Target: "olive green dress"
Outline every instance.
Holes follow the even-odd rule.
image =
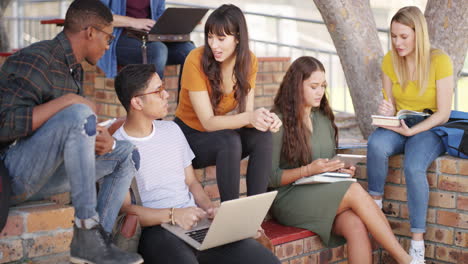
[[[275,219],[281,224],[291,226],[307,229],[319,235],[324,245],[331,247],[335,247],[343,244],[346,242],[344,238],[331,233],[337,210],[345,193],[352,182],[343,182],[307,185],[291,185],[281,186],[281,177],[283,169],[291,169],[295,167],[280,159],[283,135],[283,131],[282,127],[279,132],[273,134],[273,165],[272,174],[270,178],[270,188],[278,190],[278,194],[272,206],[272,212]],[[335,154],[335,133],[330,120],[323,114],[319,111],[314,111],[311,115],[313,127],[313,133],[311,139],[311,143],[313,160],[320,158],[332,158]]]

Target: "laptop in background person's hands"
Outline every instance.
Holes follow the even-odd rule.
[[[132,37],[141,38],[146,35],[146,41],[156,41],[177,42],[190,41],[190,34],[208,11],[206,8],[167,8],[163,14],[158,19],[152,29],[148,32],[131,28],[127,28],[127,34]]]

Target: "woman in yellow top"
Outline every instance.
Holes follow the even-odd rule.
[[[450,115],[453,91],[453,73],[451,59],[440,50],[431,49],[429,41],[427,26],[424,16],[417,7],[410,6],[400,9],[393,17],[391,21],[391,28],[392,49],[384,56],[382,64],[382,76],[384,99],[379,107],[379,113],[388,116],[394,116],[398,110],[406,109],[421,112],[428,109],[434,112],[430,117],[426,118],[415,116],[401,120],[401,127],[379,127],[370,137],[368,143],[367,168],[369,184],[367,189],[378,205],[382,208],[382,197],[388,170],[388,157],[396,154],[404,153],[404,171],[407,187],[407,196],[412,236],[410,251],[410,255],[420,259],[424,259],[424,244],[423,235],[426,230],[426,218],[429,195],[429,188],[426,173],[427,168],[439,155],[443,154],[445,150],[440,138],[429,129],[447,122]]]
[[[270,131],[276,132],[282,124],[279,118],[274,114],[263,108],[254,110],[254,91],[257,69],[257,59],[250,51],[248,43],[248,33],[245,19],[241,10],[233,5],[222,5],[211,14],[205,23],[205,46],[195,49],[190,53],[185,61],[181,84],[180,101],[175,114],[175,122],[179,125],[186,137],[196,157],[192,163],[195,168],[201,168],[212,165],[216,165],[216,175],[220,196],[222,201],[238,198],[240,182],[240,160],[245,156],[249,155],[249,162],[247,170],[247,194],[252,195],[261,193],[266,191],[271,170],[271,159],[272,139]]]

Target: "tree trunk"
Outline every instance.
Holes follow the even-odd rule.
[[[4,22],[4,13],[11,0],[4,0],[0,1],[0,52],[5,51],[9,51],[10,49],[9,41]]]
[[[425,14],[428,24],[431,46],[442,50],[450,56],[453,61],[455,80],[457,80],[462,69],[468,47],[468,43],[467,39],[468,35],[468,0],[448,0],[444,1],[436,0],[429,0],[426,7]]]
[[[382,86],[380,65],[383,54],[382,47],[379,40],[375,22],[371,8],[368,0],[314,0],[315,3],[321,14],[330,34],[335,46],[342,65],[353,103],[356,115],[357,122],[364,137],[367,138],[374,129],[371,125],[371,114],[377,112],[378,105],[382,99],[381,90]]]

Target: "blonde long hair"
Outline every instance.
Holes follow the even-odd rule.
[[[418,7],[412,6],[408,6],[400,9],[392,18],[390,25],[391,26],[393,22],[397,22],[413,29],[415,33],[415,46],[414,50],[415,58],[415,74],[413,77],[419,87],[419,94],[420,96],[424,94],[427,88],[430,70],[430,65],[431,49],[426,19]],[[394,71],[403,90],[405,89],[409,81],[411,75],[405,61],[405,58],[399,56],[392,41],[392,62]]]

